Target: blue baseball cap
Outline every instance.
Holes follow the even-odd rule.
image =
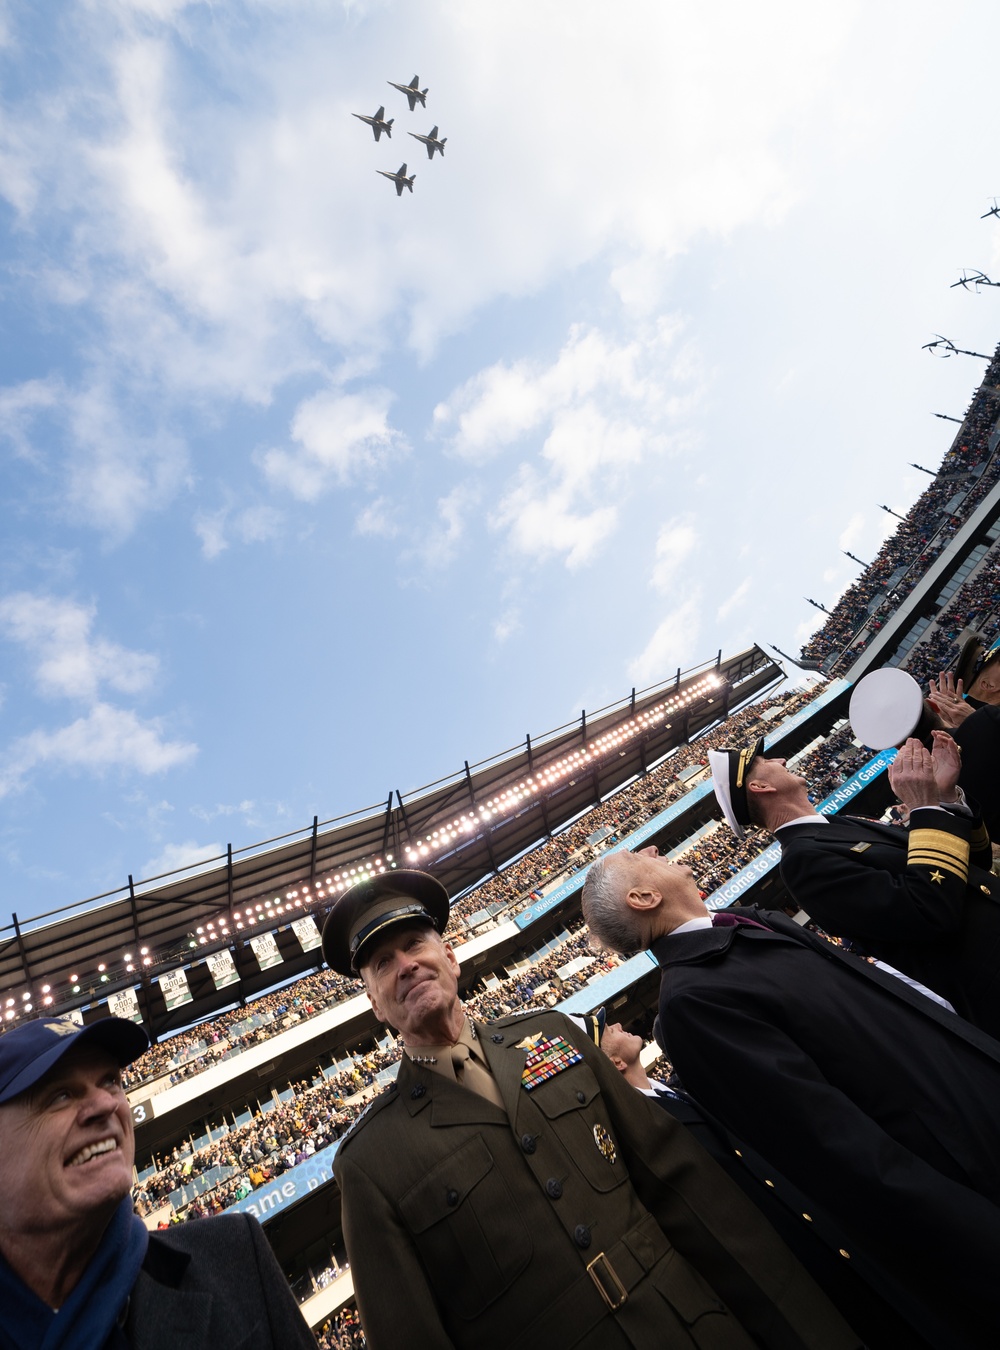
[[[82,1027],[67,1017],[40,1018],[17,1027],[0,1035],[0,1104],[6,1103],[32,1087],[74,1046],[82,1044],[96,1045],[107,1050],[123,1068],[149,1048],[149,1038],[142,1028],[128,1020],[109,1016]]]

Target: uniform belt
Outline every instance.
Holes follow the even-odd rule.
[[[573,1345],[604,1316],[621,1307],[629,1293],[670,1249],[670,1243],[651,1215],[647,1215],[607,1250],[599,1253],[588,1263],[586,1273],[564,1290],[518,1339],[510,1343],[509,1350],[533,1350],[542,1345]]]

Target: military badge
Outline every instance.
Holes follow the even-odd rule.
[[[544,1039],[544,1033],[539,1032],[532,1035],[527,1036],[517,1043],[516,1048],[521,1049],[534,1050],[538,1042]]]
[[[602,1155],[610,1164],[614,1164],[618,1158],[613,1138],[605,1127],[598,1122],[593,1128],[595,1142]]]
[[[527,1091],[531,1091],[543,1082],[582,1060],[582,1053],[576,1049],[562,1036],[541,1035],[525,1038],[530,1044],[521,1043],[518,1048],[528,1048],[529,1052],[522,1074],[522,1085]]]

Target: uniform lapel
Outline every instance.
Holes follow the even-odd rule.
[[[430,1107],[430,1122],[433,1127],[485,1123],[507,1123],[505,1114],[488,1100],[427,1067],[415,1064],[404,1051],[397,1079],[397,1088],[411,1116]]]

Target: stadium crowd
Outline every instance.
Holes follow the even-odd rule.
[[[921,578],[929,566],[1000,477],[1000,455],[990,454],[988,441],[1000,414],[1000,395],[995,388],[1000,381],[1000,351],[999,347],[971,406],[955,444],[947,451],[938,473],[863,573],[841,596],[829,618],[802,647],[802,660],[818,663],[835,675],[847,661],[843,654],[850,645],[850,661],[857,657],[893,610]],[[866,624],[869,630],[868,637],[851,645],[854,638]],[[969,489],[950,512],[946,508],[963,488]]]

